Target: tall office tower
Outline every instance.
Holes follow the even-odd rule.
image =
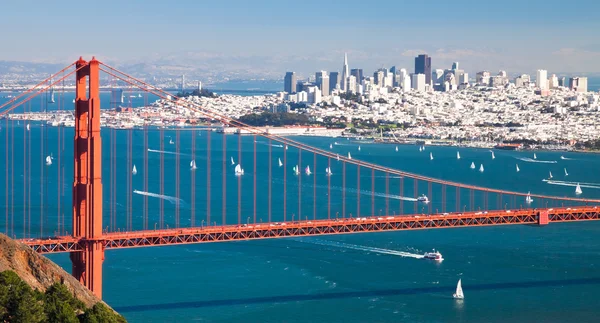
[[[340,83],[341,83],[341,90],[343,91],[347,91],[347,80],[350,75],[349,72],[348,65],[347,54],[345,53],[344,59],[344,63],[342,71]]]
[[[426,90],[426,75],[422,74],[412,74],[412,88],[417,91],[421,92],[425,92]]]
[[[548,82],[547,71],[545,70],[537,70],[536,79],[536,87],[537,87],[541,90],[549,89],[548,88]]]
[[[201,92],[202,90],[202,82],[200,81],[198,81],[198,92]]]
[[[410,91],[411,87],[411,79],[406,70],[407,69],[401,69],[399,73],[399,81],[400,85],[404,92],[406,92]]]
[[[329,73],[325,71],[321,71],[316,73],[316,84],[319,88],[321,90],[321,94],[324,96],[329,96],[330,92],[329,88],[330,82],[329,77]]]
[[[358,85],[359,84],[362,82],[363,78],[363,70],[361,69],[351,69],[350,74],[356,77],[356,81]]]
[[[415,73],[413,74],[425,74],[425,78],[427,79],[425,81],[427,84],[431,84],[432,71],[431,70],[431,57],[430,57],[426,54],[421,54],[415,58]]]
[[[468,84],[469,82],[469,78],[468,73],[461,73],[459,77],[458,82],[459,86],[461,84]]]
[[[181,88],[181,92],[184,93],[185,87],[185,75],[182,75]]]
[[[579,92],[587,92],[587,77],[574,77],[570,78],[570,89]]]
[[[564,77],[560,77],[558,80],[559,87],[560,86],[565,87],[567,86],[566,82],[566,78]]]
[[[444,70],[440,69],[437,69],[432,72],[432,83],[435,85],[441,85],[444,81]]]
[[[382,68],[379,68],[373,75],[375,84],[376,84],[380,87],[384,87],[384,79],[386,75],[387,70]]]
[[[491,75],[489,71],[483,71],[476,73],[476,81],[477,85],[488,86],[489,86]]]
[[[548,87],[551,89],[558,88],[559,84],[558,83],[558,77],[554,74],[553,73],[549,79]]]
[[[454,62],[452,65],[452,70],[458,70],[459,68],[459,64],[458,62]]]
[[[348,78],[347,87],[347,92],[354,94],[356,92],[357,86],[356,77],[352,75],[351,74]]]
[[[296,93],[297,91],[297,80],[295,72],[287,72],[284,79],[284,91],[290,94]]]
[[[330,81],[329,87],[330,91],[332,91],[339,88],[340,86],[340,81],[339,72],[330,72],[329,77],[329,83]]]

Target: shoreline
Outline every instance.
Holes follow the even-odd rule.
[[[276,130],[271,134],[281,137],[292,137],[296,136],[300,137],[337,138],[346,138],[355,143],[392,145],[415,146],[431,146],[465,148],[475,149],[496,150],[502,150],[493,148],[498,143],[478,142],[469,142],[447,141],[444,143],[425,143],[429,140],[417,139],[397,142],[391,141],[378,141],[373,137],[366,137],[344,134],[344,129],[322,129],[318,133],[312,132],[278,133],[282,130],[294,129],[290,127],[257,127],[262,128]],[[103,125],[102,128],[120,130],[149,131],[153,132],[162,130],[171,131],[211,131],[218,134],[229,135],[238,135],[235,130],[226,132],[220,131],[223,127],[209,124],[201,125],[202,124],[178,126],[159,126],[150,124],[145,127],[130,127],[126,128]],[[542,147],[540,148],[524,148],[512,150],[513,151],[559,152],[568,152],[594,154],[600,154],[600,150],[560,149],[550,149]],[[5,119],[20,121],[30,121],[32,125],[41,125],[44,127],[52,127],[57,128],[61,127],[70,128],[74,128],[74,126],[66,125],[53,125],[42,120],[18,119],[13,119],[7,118]],[[254,134],[248,133],[241,133],[242,136],[251,136]],[[309,129],[309,127],[294,127],[297,129]],[[0,124],[0,132],[2,128],[2,124]],[[21,128],[24,125],[16,125]]]

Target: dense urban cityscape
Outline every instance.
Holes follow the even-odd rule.
[[[379,68],[370,77],[359,68],[349,69],[348,56],[344,56],[342,72],[317,71],[313,77],[300,80],[294,72],[286,72],[284,79],[284,91],[274,94],[244,96],[227,94],[217,95],[194,95],[190,92],[178,102],[159,100],[147,106],[134,109],[122,108],[124,90],[105,87],[112,92],[111,106],[116,107],[103,113],[103,125],[116,128],[130,128],[147,126],[168,127],[181,127],[198,124],[220,126],[183,107],[187,99],[235,118],[261,113],[288,113],[304,115],[306,119],[299,124],[297,118],[277,125],[253,119],[254,126],[305,126],[269,131],[284,134],[304,134],[334,136],[345,135],[369,137],[385,141],[413,143],[417,140],[431,140],[439,144],[457,144],[486,147],[505,142],[528,144],[530,148],[572,149],[574,145],[593,141],[599,136],[597,126],[600,122],[599,93],[587,91],[587,77],[560,77],[539,69],[534,78],[526,74],[518,75],[511,80],[504,70],[494,75],[488,71],[477,72],[473,80],[457,61],[448,69],[432,69],[432,58],[425,53],[415,58],[414,72],[410,73],[404,68]],[[43,121],[54,126],[73,126],[74,120],[70,112],[59,111],[50,113],[11,114],[9,118]],[[187,81],[183,75],[180,81],[181,96],[194,82],[198,93],[203,89],[200,81]],[[229,133],[233,129],[220,129]]]

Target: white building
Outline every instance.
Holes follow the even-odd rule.
[[[425,74],[412,74],[412,88],[417,91],[424,92],[426,91],[426,79]]]
[[[553,73],[549,79],[549,83],[548,85],[550,89],[554,89],[559,87],[558,77],[554,74]]]
[[[400,72],[400,80],[399,80],[401,88],[402,88],[404,92],[406,92],[410,91],[411,87],[411,79],[408,74],[406,70],[407,69],[401,69]]]
[[[548,89],[548,81],[547,70],[537,70],[536,77],[536,87],[542,90]]]

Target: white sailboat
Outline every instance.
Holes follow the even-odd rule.
[[[479,170],[480,172],[484,172],[484,168],[483,164],[481,164]]]
[[[520,172],[520,170],[518,164],[516,166],[516,172]]]
[[[193,160],[190,162],[190,166],[191,170],[195,170],[197,168],[196,165],[195,160]]]
[[[132,171],[132,175],[136,175],[137,174],[137,170],[135,165],[134,163]]]
[[[533,201],[533,200],[530,195],[530,193],[529,191],[526,197],[526,200],[525,200],[527,204],[531,204]]]
[[[491,151],[491,155],[492,159],[495,159],[495,156],[493,151]]]
[[[398,152],[398,146],[396,146],[395,149],[396,152]]]
[[[361,148],[359,144],[358,149],[358,151],[361,151]]]
[[[537,159],[537,157],[535,153],[533,155],[533,159]]]
[[[309,166],[307,165],[305,169],[306,176],[307,175],[311,175],[312,173]]]
[[[457,150],[457,154],[456,157],[459,161],[461,159],[460,154]]]
[[[285,145],[285,149],[288,150],[288,145]]]
[[[433,160],[434,159],[432,154],[430,151],[430,160]]]
[[[569,175],[565,167],[564,170],[565,176],[568,176]]]
[[[170,139],[169,144],[172,144],[170,145],[174,144],[174,141],[172,139]]]
[[[454,298],[457,299],[464,299],[464,296],[461,283],[461,279],[458,280],[460,281],[458,281],[455,293],[453,295]]]
[[[422,148],[423,152],[425,150],[425,146],[423,144]]]
[[[51,156],[47,156],[45,160],[46,161],[46,165],[50,166],[51,164],[52,166],[52,158]]]
[[[579,183],[578,182],[575,190],[575,194],[579,195],[582,194],[582,190]]]
[[[27,124],[26,127],[27,131],[30,131],[30,124]]]
[[[332,174],[330,167],[327,167],[325,171],[327,176],[331,176]]]
[[[329,148],[332,149],[333,147],[332,143],[331,145],[330,143]]]
[[[54,91],[52,88],[50,91],[50,98],[48,102],[49,103],[55,103]]]
[[[280,158],[278,158],[278,164],[280,168],[281,166],[282,168],[283,164]]]
[[[295,175],[299,175],[298,165],[297,167],[297,165],[293,167],[293,171]]]
[[[552,179],[553,177],[552,173],[551,172],[550,170],[549,173],[549,179]]]
[[[235,165],[235,163],[233,157],[231,157],[231,165]]]
[[[473,161],[470,166],[470,169],[475,169],[476,167]]]
[[[336,154],[336,158],[338,162],[340,159],[339,154]]]
[[[241,167],[240,164],[237,164],[234,171],[235,171],[235,175],[238,176],[244,175],[244,171]]]
[[[350,152],[348,152],[348,159],[352,159]]]
[[[423,150],[421,146],[419,148],[420,153],[421,152],[423,151]]]

